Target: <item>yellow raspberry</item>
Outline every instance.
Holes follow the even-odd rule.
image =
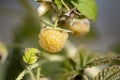
[[[68,33],[63,30],[57,28],[53,28],[47,27],[48,28],[43,28],[40,33],[39,36],[39,43],[42,48],[47,51],[53,53],[59,52],[64,46],[68,38]]]
[[[90,31],[90,23],[88,19],[74,19],[72,20],[67,20],[66,23],[66,27],[72,31],[73,31],[74,34],[80,36],[82,36],[86,34]]]

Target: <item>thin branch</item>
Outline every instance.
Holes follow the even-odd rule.
[[[62,3],[69,12],[70,10],[70,9],[64,1],[65,0],[61,0]]]
[[[29,67],[27,67],[29,73],[31,77],[31,80],[35,80],[35,77],[33,73],[31,68]]]

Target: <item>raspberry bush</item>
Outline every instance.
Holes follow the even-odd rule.
[[[24,62],[27,64],[31,64],[33,65],[28,65],[24,71],[15,79],[17,80],[21,80],[24,75],[28,73],[30,74],[30,79],[35,80],[42,80],[42,78],[47,78],[48,80],[87,80],[91,79],[96,80],[113,80],[113,77],[115,77],[114,80],[116,80],[120,79],[119,74],[119,69],[120,67],[117,65],[119,60],[119,56],[118,55],[108,54],[113,56],[103,55],[98,52],[92,51],[91,51],[86,48],[83,46],[81,46],[78,48],[76,50],[71,56],[65,57],[65,54],[62,55],[57,58],[53,58],[57,55],[52,55],[48,53],[57,53],[63,50],[64,47],[66,47],[67,52],[68,50],[68,55],[70,55],[69,51],[70,53],[69,47],[65,46],[70,42],[68,37],[72,34],[75,36],[80,37],[85,36],[90,30],[91,22],[95,22],[97,17],[97,8],[96,4],[94,0],[36,0],[40,5],[38,8],[38,15],[40,18],[40,22],[42,25],[42,27],[39,34],[38,35],[39,38],[38,42],[40,46],[43,50],[39,50],[38,56],[34,54],[36,54],[36,52],[32,52],[32,48],[29,48],[29,52],[26,53],[26,49],[23,58]],[[57,72],[59,73],[54,73],[54,78],[52,79],[52,75],[50,78],[46,77],[42,77],[42,73],[40,73],[40,67],[42,67],[42,66],[41,62],[44,61],[43,68],[44,69],[46,63],[50,63],[49,61],[59,60],[60,57],[61,66],[62,64],[63,66],[61,68],[65,69]],[[97,75],[93,77],[89,76],[92,72],[86,71],[89,68],[94,67],[92,66],[108,65],[109,63],[110,67],[109,65],[110,68],[107,68],[108,72],[104,72],[106,71],[106,69],[101,72]],[[50,19],[51,24],[47,23],[49,22],[42,19],[44,16],[48,16],[49,21]],[[36,74],[38,76],[35,76],[35,73],[34,74],[33,69],[37,69],[37,73]],[[115,71],[108,73],[111,69],[115,69]],[[41,59],[39,60],[38,57],[42,58],[43,57],[46,59]],[[51,65],[51,67],[56,67],[52,65]],[[114,65],[115,66],[111,67],[110,66]],[[102,74],[106,74],[107,75],[102,75]],[[38,60],[39,62],[37,62],[37,58]],[[50,16],[47,15],[49,14]],[[35,67],[33,66],[36,65]]]
[[[85,45],[78,43],[82,43],[81,39],[84,41],[83,37],[88,39],[92,32],[93,26],[92,28],[92,23],[95,23],[97,19],[97,5],[95,1],[96,0],[37,0],[33,1],[37,4],[38,2],[38,7],[36,7],[35,11],[31,5],[26,1],[28,0],[19,0],[19,1],[23,6],[24,8],[30,12],[25,19],[26,24],[21,26],[25,26],[23,30],[19,29],[19,30],[16,34],[15,42],[22,44],[20,45],[24,45],[26,46],[21,46],[17,45],[17,48],[14,46],[16,49],[12,51],[18,53],[22,53],[24,54],[20,54],[19,59],[20,57],[20,63],[22,63],[22,66],[17,65],[19,66],[17,67],[22,67],[22,72],[18,73],[16,73],[16,80],[120,80],[120,56],[114,53],[111,53],[101,54],[101,52],[96,51],[88,49]],[[0,55],[5,57],[1,59],[6,59],[7,53],[6,57],[1,51]],[[37,28],[33,27],[33,25],[37,26]],[[76,46],[74,42],[76,42],[78,46]],[[14,56],[15,60],[18,57]],[[51,53],[55,53],[56,54],[51,54]],[[16,68],[15,71],[17,71]],[[1,44],[0,47],[2,46]]]

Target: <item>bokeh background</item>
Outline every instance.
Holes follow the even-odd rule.
[[[36,37],[34,41],[33,38],[39,33],[39,29],[40,27],[37,21],[38,21],[36,17],[37,13],[37,7],[40,5],[33,0],[0,0],[0,41],[4,42],[5,44],[10,46],[11,45],[18,42],[22,42],[22,44],[26,44],[25,46],[31,47],[35,47],[39,46],[35,44],[37,44],[37,39]],[[119,32],[120,28],[120,0],[96,0],[98,7],[98,17],[96,22],[91,25],[93,26],[90,26],[94,29],[95,33],[93,34],[97,34],[94,39],[89,39],[88,37],[86,42],[84,42],[89,48],[95,50],[104,52],[107,51],[114,51],[118,53],[120,52],[120,30]],[[12,60],[18,60],[16,58],[18,51],[17,52],[14,56],[11,54],[9,58],[10,61],[8,61],[7,66],[9,65]],[[9,73],[13,72],[11,70],[16,71],[14,69],[13,65],[20,65],[15,63],[9,67],[13,67],[13,69],[9,70],[10,69],[7,69],[7,73]],[[13,78],[10,79],[10,78],[9,74],[8,74],[6,80],[13,80]],[[26,26],[28,27],[24,28],[24,32],[21,28],[22,27],[23,27]],[[28,33],[31,33],[29,34],[34,36],[30,37]],[[29,40],[28,44],[25,42],[28,40],[29,38]],[[11,59],[11,57],[13,57],[15,58]],[[21,67],[23,66],[20,66],[17,68]],[[33,32],[36,31],[36,33]],[[77,45],[77,43],[74,44]],[[32,11],[31,9],[32,6]],[[34,16],[32,15],[35,14]],[[23,34],[19,34],[20,33],[21,33]],[[2,68],[0,69],[1,70],[2,70]],[[2,80],[2,78],[0,79],[1,80]],[[23,31],[23,33],[21,32]],[[25,35],[24,33],[25,31]],[[76,37],[75,39],[77,39]],[[80,43],[79,41],[78,43]],[[24,39],[21,39],[22,38]],[[30,43],[32,44],[29,44]],[[0,72],[1,74],[1,71]]]

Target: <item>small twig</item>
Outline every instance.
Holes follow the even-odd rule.
[[[55,22],[54,27],[55,29],[57,27],[58,23],[58,18]]]
[[[40,21],[40,22],[48,26],[54,27],[52,26],[54,25],[51,25],[41,20]]]
[[[23,70],[16,79],[17,80],[22,80],[22,79],[26,73],[26,72],[27,71]]]
[[[32,69],[34,69],[47,62],[49,60],[45,60],[41,61],[30,66],[28,66]],[[17,80],[22,80],[22,79],[25,75],[26,74],[28,73],[28,70],[26,69],[24,70],[20,73],[16,79]]]
[[[41,71],[40,67],[38,68],[37,69],[37,80],[40,78],[40,69]]]
[[[70,9],[64,1],[65,0],[61,0],[62,3],[69,12],[70,10]]]
[[[29,73],[31,77],[31,80],[35,80],[35,77],[30,67],[27,67]]]

